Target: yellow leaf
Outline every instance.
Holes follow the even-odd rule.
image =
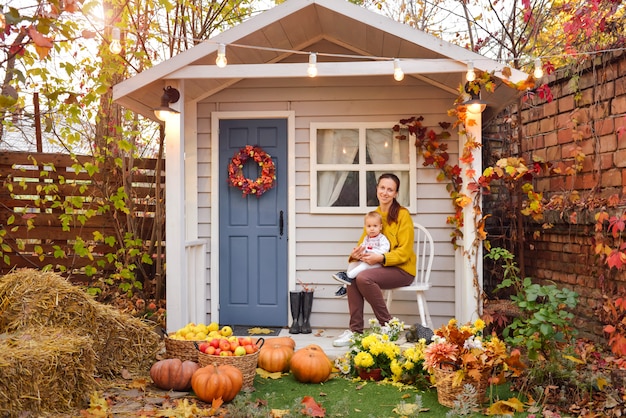
[[[567,355],[562,356],[566,359],[567,359],[578,364],[585,364],[585,361],[582,360],[572,356],[568,355]]]
[[[282,377],[282,373],[280,372],[275,372],[271,373],[261,368],[257,368],[256,371],[257,375],[258,375],[263,378],[268,379],[278,379]]]
[[[601,391],[606,387],[608,383],[607,379],[603,378],[604,377],[599,377],[596,382],[596,383],[598,387]]]
[[[290,410],[276,409],[271,409],[270,413],[270,417],[275,418],[280,418],[284,416],[286,416],[290,414]]]
[[[511,398],[507,400],[498,401],[491,405],[486,411],[486,415],[514,415],[514,412],[522,412],[524,408],[523,403],[516,398]]]
[[[252,335],[257,334],[269,334],[272,332],[271,330],[266,328],[255,327],[253,328],[248,329],[248,333]]]

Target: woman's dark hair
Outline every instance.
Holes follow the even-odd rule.
[[[390,224],[396,223],[398,219],[400,210],[402,207],[395,198],[394,198],[390,207],[389,211],[387,215],[387,223]],[[377,185],[383,179],[390,179],[395,182],[396,186],[396,191],[398,191],[400,187],[400,180],[395,174],[391,173],[383,173],[378,179]]]

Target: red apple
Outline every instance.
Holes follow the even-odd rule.
[[[230,350],[230,343],[225,339],[223,339],[219,341],[219,347],[222,351],[229,350]]]
[[[210,345],[206,348],[206,349],[205,353],[211,355],[215,355],[216,349],[216,348]]]
[[[217,348],[219,347],[220,339],[216,338],[212,338],[214,339],[210,340],[209,344],[215,348]]]
[[[252,338],[250,337],[240,337],[239,342],[240,345],[244,346],[253,344]]]
[[[198,347],[199,351],[203,352],[204,354],[206,351],[207,347],[211,347],[210,346],[208,342],[202,342],[204,343],[200,343]]]

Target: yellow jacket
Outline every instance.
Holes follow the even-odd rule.
[[[397,222],[391,225],[387,224],[387,213],[382,213],[379,207],[375,211],[381,214],[383,221],[382,233],[386,236],[390,243],[390,251],[385,254],[385,261],[384,266],[395,266],[405,271],[413,276],[416,274],[416,255],[414,249],[414,224],[409,212],[405,207],[400,210]],[[358,246],[362,243],[366,236],[365,228],[358,242]]]

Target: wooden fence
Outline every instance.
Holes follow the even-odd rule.
[[[132,161],[132,168],[100,165],[98,173],[89,173],[75,163],[93,163],[92,157],[70,157],[69,155],[7,152],[0,155],[0,227],[2,250],[5,260],[0,260],[0,274],[4,274],[14,268],[42,268],[50,266],[76,281],[84,282],[90,280],[85,273],[85,268],[96,267],[100,277],[114,271],[112,255],[116,250],[116,246],[95,237],[114,237],[118,242],[124,238],[119,231],[132,230],[135,239],[141,239],[147,248],[151,242],[155,242],[155,218],[157,210],[157,198],[164,202],[164,169],[156,176],[157,159],[136,159]],[[130,191],[130,212],[126,214],[114,207],[115,196],[122,197],[119,192],[124,186]],[[83,242],[89,249],[89,256],[81,256],[76,246],[77,242]],[[106,201],[110,203],[108,210],[104,205]]]

